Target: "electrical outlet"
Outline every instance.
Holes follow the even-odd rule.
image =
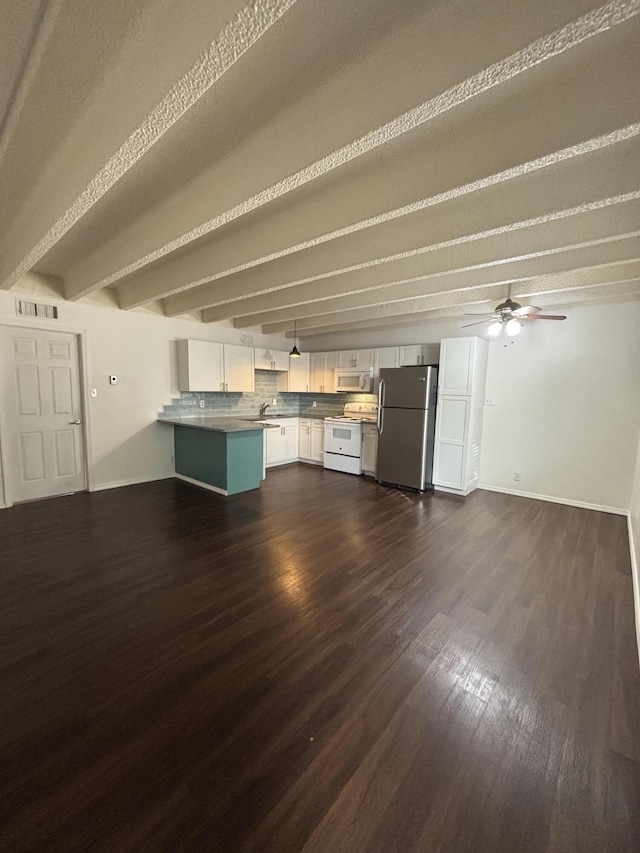
[[[118,377],[115,375],[110,375],[109,378],[109,383],[112,385],[116,385],[118,381]]]
[[[314,408],[317,407],[317,402],[314,400],[312,403],[312,407]]]
[[[199,402],[199,404],[200,408],[205,408],[205,402],[202,398]]]
[[[97,388],[91,388],[90,395],[93,398],[97,398],[98,394],[98,392]]]
[[[277,405],[277,399],[275,398],[273,398],[271,402],[272,407]]]
[[[514,471],[513,476],[513,480],[516,481],[520,481],[521,477],[521,473],[518,471]]]
[[[494,398],[492,397],[485,397],[485,405],[488,406],[493,406],[495,405]]]

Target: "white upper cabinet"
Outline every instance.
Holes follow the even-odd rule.
[[[255,369],[260,370],[269,370],[283,372],[289,370],[289,357],[288,352],[261,348],[255,348]]]
[[[310,368],[309,391],[316,393],[333,393],[335,390],[335,369],[337,361],[337,353],[310,353]]]
[[[398,356],[399,366],[416,365],[422,364],[423,352],[422,345],[417,344],[415,345],[403,345],[398,348]]]
[[[405,345],[398,347],[398,354],[399,366],[438,364],[439,358],[439,344],[417,344],[415,345]]]
[[[374,351],[374,378],[378,383],[379,379],[379,370],[385,368],[394,368],[399,366],[399,347],[387,347],[385,348],[379,348]]]
[[[223,348],[224,364],[224,375],[225,391],[236,392],[253,392],[255,388],[255,372],[254,351],[252,347],[229,345],[225,344]]]
[[[471,393],[474,364],[474,355],[478,338],[473,337],[456,338],[446,339],[442,344],[439,370],[438,387],[440,395],[467,395]]]
[[[224,390],[224,376],[223,345],[215,342],[182,339],[177,341],[178,365],[178,386],[180,391],[219,392]]]
[[[374,352],[371,348],[366,350],[342,351],[337,353],[337,362],[336,366],[339,368],[356,368],[362,370],[367,370],[373,367],[374,361]]]
[[[286,388],[282,383],[279,390],[287,390],[291,392],[308,392],[310,389],[310,357],[308,353],[303,353],[297,358],[289,358],[288,382],[285,378],[286,384]]]
[[[236,392],[254,392],[254,350],[250,347],[218,344],[220,343],[184,339],[177,341],[178,363],[178,382],[180,391],[211,392],[231,391]]]

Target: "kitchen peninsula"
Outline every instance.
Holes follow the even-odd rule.
[[[159,419],[160,423],[174,425],[175,465],[176,477],[199,486],[224,495],[232,495],[259,488],[263,475],[263,432],[265,427],[261,424],[231,418],[192,417],[181,419]]]

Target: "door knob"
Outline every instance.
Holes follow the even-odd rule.
[[[69,422],[69,425],[79,425],[81,424],[81,420],[80,419],[76,419],[73,421]]]

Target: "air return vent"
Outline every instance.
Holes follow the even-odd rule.
[[[54,305],[39,303],[17,299],[16,302],[16,314],[19,316],[34,317],[46,319],[58,319],[58,308]]]

